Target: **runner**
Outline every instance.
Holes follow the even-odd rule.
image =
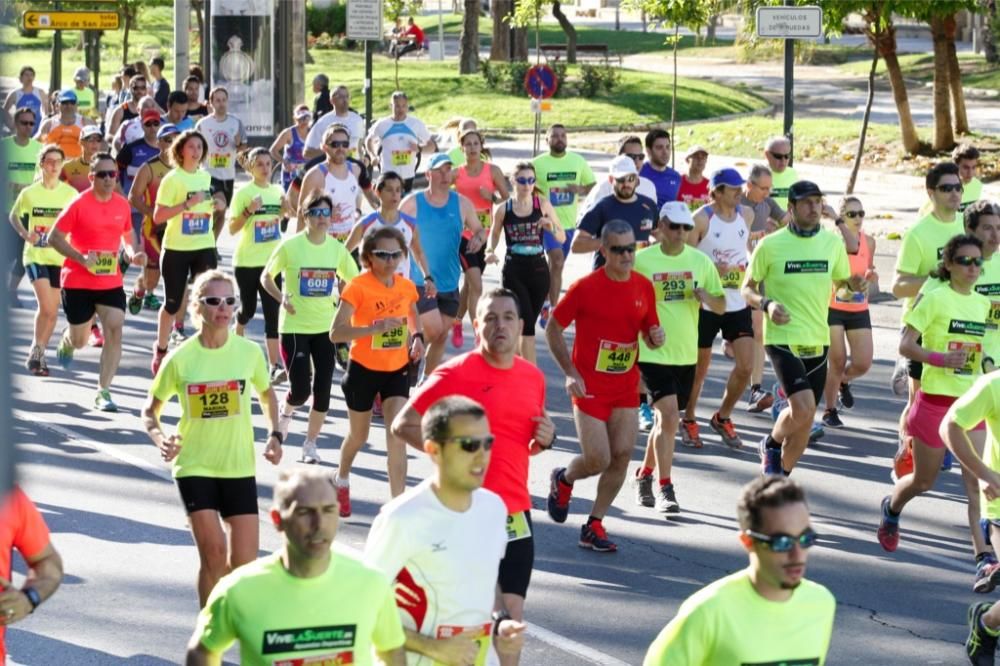
[[[601,200],[613,194],[613,183],[609,180],[601,180],[591,189],[583,203],[579,208],[577,222]],[[642,140],[638,136],[628,135],[622,139],[619,149],[618,156],[628,156],[635,164],[637,172],[641,169],[645,157]],[[657,199],[655,186],[652,181],[645,177],[640,175],[636,189],[636,193],[647,197],[655,201]]]
[[[553,357],[566,375],[566,388],[571,398],[582,455],[576,456],[566,468],[552,469],[547,506],[548,513],[556,523],[566,522],[574,482],[600,474],[596,498],[590,516],[582,527],[579,546],[601,552],[614,552],[618,547],[608,537],[601,521],[624,482],[636,436],[639,374],[636,364],[640,335],[653,350],[664,344],[664,332],[657,317],[654,287],[648,279],[632,272],[636,243],[634,231],[625,221],[611,221],[601,231],[601,252],[607,261],[604,266],[574,283],[553,311],[553,318],[546,330],[546,337]],[[577,321],[572,358],[566,346],[564,331],[573,321]]]
[[[174,124],[178,129],[178,131],[184,131],[195,128],[195,120],[191,117],[187,115],[188,105],[188,97],[183,91],[177,90],[171,92],[168,96],[167,100],[166,113],[161,120],[165,124]]]
[[[169,82],[165,78],[162,73],[165,66],[165,59],[157,55],[150,60],[149,71],[152,87],[153,96],[158,106],[162,109],[168,108],[168,98],[171,91]]]
[[[354,459],[368,439],[375,396],[381,396],[385,423],[391,423],[409,396],[409,364],[420,360],[424,349],[416,304],[419,298],[414,283],[396,272],[396,267],[407,254],[406,242],[401,232],[391,228],[382,228],[365,237],[361,253],[361,263],[367,270],[347,284],[341,295],[341,299],[330,333],[330,339],[335,343],[351,342],[349,363],[341,383],[348,410],[350,430],[341,447],[337,483],[341,517],[351,516],[350,473]],[[396,497],[405,490],[407,462],[404,443],[386,428],[387,467],[391,497]]]
[[[511,179],[514,183],[514,197],[495,209],[486,261],[487,265],[499,262],[495,253],[502,232],[505,239],[506,252],[501,277],[501,285],[516,295],[522,327],[520,332],[519,355],[533,365],[537,365],[536,337],[536,322],[549,292],[550,273],[544,254],[544,232],[550,232],[557,242],[562,242],[565,232],[551,204],[537,195],[536,185],[537,181],[533,165],[529,162],[520,162],[514,168]]]
[[[77,104],[79,112],[86,120],[87,125],[98,123],[100,120],[96,97],[94,90],[90,85],[90,71],[85,67],[80,67],[74,73],[73,79],[75,88],[73,90],[77,98]]]
[[[930,275],[948,285],[926,291],[918,297],[912,309],[904,315],[905,328],[899,347],[900,353],[925,364],[920,388],[907,415],[906,431],[912,439],[913,473],[905,475],[895,483],[892,493],[882,500],[880,521],[877,534],[880,545],[887,552],[895,552],[899,541],[899,516],[909,500],[931,489],[939,473],[946,448],[938,430],[949,407],[968,390],[983,372],[982,365],[987,322],[991,308],[990,299],[975,291],[974,286],[980,277],[983,263],[980,240],[973,235],[957,235],[945,243],[938,269]],[[970,526],[975,541],[974,556],[987,550],[974,520]],[[983,425],[976,428],[977,448],[982,451],[985,434]]]
[[[373,666],[376,662],[399,666],[406,664],[403,647],[405,639],[391,586],[384,575],[333,546],[338,524],[335,493],[331,476],[317,470],[297,469],[280,473],[269,518],[283,538],[280,550],[242,567],[221,579],[201,612],[186,655],[187,666],[218,664],[234,642],[239,641],[241,658],[245,664],[351,664],[355,666]],[[314,633],[317,626],[324,629],[322,641]]]
[[[56,218],[78,194],[76,190],[58,179],[65,158],[61,148],[52,144],[42,147],[38,163],[43,178],[21,191],[15,201],[8,219],[15,231],[24,241],[23,261],[37,301],[37,309],[34,319],[32,346],[24,367],[34,376],[49,376],[45,353],[57,322],[60,297],[60,275],[64,257],[48,245],[49,236]]]
[[[106,138],[108,145],[112,145],[122,124],[127,121],[140,115],[139,101],[147,95],[147,82],[144,76],[133,73],[127,84],[127,90],[130,96],[122,100],[112,113],[106,127]]]
[[[323,147],[327,160],[307,170],[301,186],[301,200],[307,200],[315,195],[323,193],[330,197],[333,202],[332,219],[328,232],[341,243],[346,242],[357,220],[361,204],[362,189],[358,181],[364,168],[356,162],[347,160],[347,153],[350,147],[349,133],[346,127],[339,125],[331,125],[324,134]],[[303,226],[304,222],[300,216],[299,224]]]
[[[119,151],[129,144],[137,141],[141,141],[145,134],[144,125],[154,119],[161,123],[161,112],[153,98],[147,95],[141,98],[138,103],[138,115],[123,122],[119,128],[112,142],[112,148]]]
[[[448,132],[453,134],[453,145],[447,152],[453,163],[453,170],[466,165],[465,154],[461,142],[461,136],[467,131],[478,130],[478,124],[476,120],[472,118],[465,118],[458,116],[452,118],[438,129],[442,134]]]
[[[305,140],[304,155],[307,161],[325,155],[322,147],[324,134],[331,125],[338,124],[345,126],[349,130],[351,143],[348,155],[356,158],[361,156],[361,151],[366,132],[364,119],[356,112],[350,108],[350,92],[346,86],[340,85],[333,92],[331,98],[334,110],[325,114],[314,123]]]
[[[261,279],[265,290],[282,305],[279,316],[279,330],[282,358],[288,375],[289,390],[282,404],[278,429],[286,437],[296,408],[304,404],[311,394],[312,401],[305,441],[302,447],[300,461],[309,464],[321,463],[317,448],[317,441],[329,407],[335,352],[329,333],[334,317],[336,302],[334,290],[337,281],[347,282],[358,275],[357,264],[341,243],[329,234],[333,201],[327,194],[315,194],[302,207],[298,216],[306,221],[306,230],[282,240],[269,259]],[[274,279],[280,272],[283,280],[280,288]]]
[[[46,91],[33,85],[36,75],[35,69],[30,66],[22,66],[19,72],[19,80],[21,87],[13,90],[7,95],[3,107],[5,123],[12,132],[19,133],[18,117],[21,113],[20,109],[26,108],[31,110],[34,114],[32,125],[28,128],[28,135],[33,136],[42,118],[42,112],[43,100],[48,98]],[[13,108],[14,114],[10,115]]]
[[[484,407],[468,397],[452,395],[430,404],[422,421],[422,445],[436,467],[433,476],[383,507],[373,524],[365,546],[365,559],[396,581],[397,603],[405,630],[409,664],[448,663],[481,665],[491,662],[491,644],[503,664],[517,664],[524,641],[525,623],[515,619],[496,597],[498,569],[510,542],[505,525],[506,510],[500,496],[485,488],[484,479],[492,456],[491,449],[495,441]],[[414,603],[413,598],[427,599],[426,604]]]
[[[187,98],[187,104],[186,117],[191,119],[195,123],[208,116],[210,112],[208,105],[203,102],[202,92],[203,88],[203,82],[199,77],[191,75],[186,78],[184,82],[184,92]]]
[[[406,93],[397,90],[391,94],[391,115],[381,119],[371,126],[364,144],[368,155],[373,156],[380,155],[380,168],[381,172],[396,171],[404,180],[404,195],[411,191],[420,152],[437,151],[436,144],[422,121],[408,114],[409,104]]]
[[[182,327],[178,327],[174,321],[184,302],[188,282],[199,274],[217,267],[215,236],[211,232],[210,216],[213,210],[225,210],[225,201],[220,193],[213,195],[210,190],[211,176],[202,166],[208,153],[208,146],[204,137],[196,131],[189,130],[181,133],[172,143],[167,160],[174,168],[162,178],[156,193],[153,221],[157,226],[165,223],[160,262],[164,283],[164,301],[159,313],[157,336],[154,346],[151,370],[154,377],[167,351],[168,340],[172,338],[179,342],[185,339]]]
[[[62,150],[65,156],[72,159],[78,157],[82,154],[81,140],[84,118],[77,111],[78,100],[76,94],[71,90],[67,90],[58,93],[59,114],[43,121],[39,127],[36,136],[42,143],[58,145]]]
[[[792,157],[790,140],[782,135],[769,138],[764,147],[764,154],[772,175],[772,186],[771,195],[779,207],[784,210],[788,209],[789,198],[788,193],[791,186],[799,180],[795,170],[790,166]]]
[[[646,134],[645,141],[647,160],[641,168],[639,173],[653,182],[657,193],[656,202],[658,207],[662,207],[666,202],[677,200],[681,182],[681,175],[669,166],[671,155],[671,138],[669,133],[662,129],[653,129]]]
[[[724,445],[732,449],[741,448],[742,442],[730,417],[750,379],[753,360],[753,326],[751,310],[740,291],[749,261],[749,230],[753,222],[753,210],[738,203],[744,181],[734,168],[724,168],[713,172],[711,179],[711,203],[700,208],[694,215],[695,228],[687,237],[687,242],[707,256],[712,262],[722,280],[726,301],[724,313],[718,314],[703,305],[698,322],[698,359],[693,384],[682,423],[682,444],[699,449],[702,445],[696,417],[697,404],[710,366],[714,341],[721,330],[723,340],[729,343],[734,364],[726,384],[719,409],[710,419],[710,426],[720,437]]]
[[[221,192],[225,198],[226,207],[231,205],[236,174],[236,160],[238,151],[247,142],[245,129],[240,119],[228,113],[229,92],[223,87],[216,87],[210,92],[209,99],[212,109],[212,114],[203,118],[197,122],[196,129],[207,141],[207,169],[211,177],[211,190],[213,194]],[[224,225],[225,215],[225,208],[217,208],[213,213],[213,233],[217,239]]]
[[[103,138],[99,127],[92,125],[87,125],[81,132],[79,141],[81,150],[81,154],[75,159],[65,161],[60,175],[60,179],[70,185],[78,192],[82,192],[92,186],[89,179],[90,169],[90,162],[94,156],[101,148]]]
[[[754,252],[742,287],[742,296],[752,307],[762,310],[767,316],[764,326],[765,347],[776,375],[787,397],[788,405],[781,410],[773,428],[761,441],[759,449],[763,474],[789,474],[807,447],[817,403],[825,385],[827,355],[830,335],[827,318],[831,287],[839,289],[846,283],[853,292],[864,291],[869,286],[863,279],[851,275],[845,244],[838,236],[820,226],[821,211],[824,207],[821,189],[811,181],[798,181],[789,190],[790,211],[793,217],[787,226],[761,239]],[[767,296],[761,293],[760,283],[766,284]]]
[[[115,191],[115,180],[118,176],[114,160],[109,153],[97,153],[92,163],[92,188],[76,197],[59,215],[49,236],[49,245],[66,258],[61,272],[62,302],[68,326],[63,332],[57,352],[58,361],[65,368],[72,363],[74,352],[87,344],[95,314],[101,321],[104,334],[104,343],[101,354],[97,393],[94,402],[95,408],[108,412],[118,411],[109,389],[120,362],[122,347],[122,333],[126,304],[122,278],[118,264],[120,247],[124,240],[126,248],[126,257],[130,263],[142,267],[145,262],[145,254],[137,249],[137,242],[129,220],[130,210],[127,200]]]
[[[472,234],[467,243],[467,251],[477,252],[485,240],[485,235],[470,201],[461,195],[449,189],[451,181],[451,162],[446,153],[436,153],[429,159],[427,170],[428,188],[410,195],[401,203],[400,212],[414,219],[419,230],[421,242],[426,255],[430,274],[413,274],[414,281],[421,296],[418,306],[421,316],[422,329],[426,337],[425,372],[429,374],[441,362],[445,349],[447,335],[458,312],[460,267],[459,248],[463,230],[468,229]],[[434,294],[426,290],[428,280],[434,284]]]
[[[748,555],[748,568],[716,581],[688,598],[650,647],[643,662],[643,666],[712,666],[718,664],[824,664],[833,630],[836,601],[827,588],[804,578],[809,550],[819,538],[810,525],[809,510],[803,489],[793,481],[781,478],[760,478],[744,486],[737,508],[741,543]]]
[[[977,177],[980,155],[979,149],[969,144],[962,144],[953,149],[952,159],[959,169],[959,175],[964,189],[959,211],[963,212],[971,204],[981,199],[983,182]]]
[[[268,378],[267,365],[257,344],[228,332],[239,300],[235,295],[235,280],[224,272],[213,270],[200,274],[191,287],[191,315],[197,333],[169,354],[152,384],[142,412],[143,425],[163,460],[170,463],[200,559],[197,586],[200,607],[204,608],[212,590],[224,575],[255,559],[259,546],[259,532],[252,406],[249,386],[256,393],[270,433],[262,456],[274,466],[281,462],[283,437],[277,430],[276,398]],[[163,406],[176,396],[182,413],[175,433],[169,435],[162,430],[159,416]]]
[[[32,129],[36,121],[35,112],[30,107],[25,106],[16,108],[14,115],[15,136],[0,139],[0,172],[4,175],[6,182],[2,210],[9,211],[20,192],[34,181],[40,152],[43,147],[41,143],[31,137]],[[21,233],[7,236],[14,258],[8,283],[8,301],[13,309],[23,307],[17,295],[17,289],[25,273],[23,258],[24,241]]]
[[[562,275],[565,262],[569,254],[576,226],[578,201],[586,197],[597,181],[586,160],[577,153],[567,150],[567,135],[565,127],[560,124],[552,124],[547,131],[548,152],[532,159],[537,179],[536,187],[541,195],[547,198],[554,209],[565,232],[565,241],[559,243],[551,233],[543,232],[544,244],[550,272],[549,297],[543,306],[539,320],[539,326],[544,329],[548,322],[551,305],[559,300],[562,289]]]
[[[157,137],[161,122],[159,112],[150,109],[142,112],[141,119],[142,137],[124,146],[116,156],[116,160],[120,176],[119,180],[122,193],[130,193],[135,176],[142,165],[160,154],[160,148]],[[142,232],[143,213],[138,209],[133,207],[131,218],[134,230],[138,239]]]
[[[845,410],[852,410],[856,402],[850,387],[850,382],[864,376],[871,367],[873,355],[872,328],[867,291],[862,292],[832,293],[829,306],[828,323],[830,330],[830,346],[828,358],[828,372],[824,391],[826,407],[822,419],[823,425],[840,429],[844,425],[839,416],[838,405]],[[862,203],[857,197],[849,196],[841,200],[839,216],[859,239],[859,249],[856,254],[847,254],[852,275],[860,276],[869,284],[878,284],[878,276],[874,266],[876,247],[875,239],[861,229],[866,214]],[[850,359],[846,356],[850,347]]]
[[[296,174],[301,172],[306,161],[303,152],[306,137],[309,131],[309,126],[312,115],[307,105],[302,104],[295,107],[294,114],[295,124],[281,131],[272,144],[269,151],[272,158],[282,164],[282,188],[287,191]]]
[[[440,366],[419,389],[392,425],[394,432],[415,447],[422,447],[421,416],[427,419],[432,406],[448,396],[460,395],[481,401],[496,439],[482,487],[498,494],[506,506],[508,532],[506,551],[500,564],[498,585],[502,594],[503,606],[514,620],[523,622],[525,601],[533,567],[535,547],[529,488],[529,457],[550,449],[556,441],[556,428],[545,409],[545,378],[537,368],[516,356],[517,331],[524,321],[519,321],[517,297],[507,289],[493,289],[480,299],[476,325],[482,339],[479,347]]]
[[[506,179],[500,167],[490,163],[491,155],[485,144],[482,134],[474,129],[464,131],[458,139],[463,151],[465,164],[452,170],[454,188],[472,203],[482,228],[488,233],[492,219],[494,205],[504,203],[510,196]],[[464,273],[464,278],[459,297],[459,309],[452,330],[452,345],[459,350],[464,344],[462,319],[468,313],[471,324],[475,317],[478,300],[482,292],[482,273],[485,269],[485,244],[476,252],[468,252],[467,248],[470,232],[466,231],[461,238],[459,251]]]
[[[259,294],[264,319],[265,343],[269,365],[271,384],[280,384],[288,377],[282,365],[279,344],[278,320],[280,304],[262,287],[261,276],[269,258],[281,240],[280,219],[288,210],[281,186],[269,183],[273,164],[268,150],[262,147],[251,149],[245,159],[245,170],[252,174],[253,180],[239,188],[234,194],[228,228],[230,234],[239,237],[233,257],[234,272],[240,295],[241,307],[236,318],[235,334],[244,337],[246,327],[256,314]]]
[[[685,153],[684,158],[688,165],[687,173],[681,175],[681,182],[678,192],[678,200],[683,202],[693,211],[699,210],[702,206],[710,203],[709,191],[710,181],[703,176],[708,157],[708,150],[698,144],[689,148]]]

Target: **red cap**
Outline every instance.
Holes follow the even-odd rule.
[[[161,118],[159,112],[153,109],[148,109],[143,111],[141,116],[141,120],[144,124],[148,120],[160,120]]]

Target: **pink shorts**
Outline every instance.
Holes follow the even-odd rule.
[[[908,434],[918,439],[930,448],[944,448],[945,444],[939,435],[939,428],[949,408],[957,399],[956,397],[926,394],[922,391],[918,391],[907,416],[906,425]],[[972,430],[983,430],[986,422],[981,422]]]

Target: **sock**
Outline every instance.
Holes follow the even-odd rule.
[[[762,390],[762,385],[758,383],[759,384],[752,384],[751,387],[751,393]]]
[[[91,330],[91,331],[96,333],[100,333],[100,329],[98,325],[96,323],[92,325]]]
[[[891,508],[890,503],[885,503],[884,517],[891,522],[898,522],[901,513],[893,512]]]
[[[781,443],[777,442],[770,433],[765,440],[765,448],[770,449],[781,449]]]
[[[145,295],[145,289],[140,288],[136,288],[134,291],[134,296],[137,298],[143,298]]]
[[[573,487],[573,484],[566,479],[565,469],[558,475],[558,481],[562,484],[571,488]]]
[[[588,526],[594,522],[596,522],[600,523],[603,519],[590,515],[587,520],[586,523]]]
[[[783,476],[787,477],[790,476],[791,472],[792,471],[788,470],[782,469],[782,472]]]
[[[1000,636],[1000,628],[991,628],[985,625],[986,624],[982,621],[985,614],[980,616],[979,620],[979,624],[982,629],[989,635],[995,637]]]
[[[640,393],[639,396],[640,405],[644,405],[647,404],[647,397],[645,393]]]
[[[652,476],[653,472],[654,472],[654,468],[650,467],[642,467],[639,471],[638,476],[640,478],[648,476]]]
[[[661,478],[659,481],[659,484],[661,487],[669,485],[672,485],[671,478],[669,476],[665,478]]]
[[[724,418],[720,416],[720,412],[716,412],[714,415],[714,419],[719,422],[726,422],[732,420],[728,417]]]
[[[173,328],[174,326],[174,330],[181,331],[183,331],[183,325],[184,324],[175,322]]]
[[[341,479],[339,474],[335,477],[335,481],[338,488],[350,488],[350,482],[349,478],[345,479]]]

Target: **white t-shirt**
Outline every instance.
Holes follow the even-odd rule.
[[[205,116],[196,124],[196,130],[204,136],[208,144],[208,154],[205,160],[205,168],[213,178],[221,180],[234,180],[236,176],[236,169],[237,143],[242,144],[246,142],[246,135],[244,127],[240,119],[231,114],[227,114],[225,120],[219,121],[212,115]]]
[[[603,180],[598,179],[597,184],[591,189],[583,203],[579,208],[577,218],[577,222],[601,200],[606,197],[613,195],[613,186],[611,182],[605,179]],[[652,181],[645,177],[640,176],[638,185],[636,189],[636,193],[648,197],[656,202],[656,193],[655,186]]]
[[[446,508],[436,496],[428,479],[382,507],[371,528],[365,547],[365,561],[394,580],[397,602],[404,627],[435,638],[443,638],[474,631],[483,637],[476,666],[495,662],[495,653],[490,649],[493,609],[499,564],[507,547],[506,509],[499,495],[484,489],[473,491],[471,508],[461,513]],[[431,666],[431,659],[415,653],[407,653],[408,666]]]
[[[368,138],[377,138],[381,145],[380,163],[382,173],[393,170],[404,179],[414,178],[416,170],[416,159],[421,146],[430,140],[431,136],[423,122],[411,115],[400,121],[396,121],[390,116],[380,120],[371,127]]]
[[[323,135],[329,127],[335,124],[342,124],[348,128],[352,156],[356,153],[358,144],[365,137],[365,127],[363,118],[358,114],[349,110],[345,116],[338,116],[331,112],[324,114],[311,128],[306,138],[304,146],[305,150],[322,150],[322,143]]]

